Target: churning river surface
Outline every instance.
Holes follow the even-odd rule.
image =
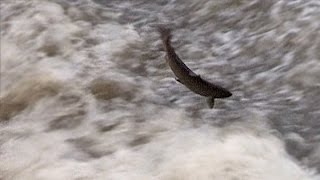
[[[0,180],[7,180],[179,180],[320,180],[320,0],[314,0],[157,0],[1,0],[1,66],[0,121]],[[191,92],[175,80],[173,74],[164,59],[164,51],[155,27],[162,23],[173,30],[173,45],[181,58],[189,67],[202,77],[229,89],[234,95],[228,99],[216,99],[215,109],[209,109],[204,98]]]

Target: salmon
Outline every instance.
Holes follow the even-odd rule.
[[[170,67],[176,77],[177,81],[185,86],[193,92],[197,94],[202,96],[207,97],[207,102],[209,107],[213,109],[214,103],[214,98],[226,98],[232,96],[232,93],[226,89],[218,85],[212,83],[205,80],[199,75],[195,73],[189,68],[188,68],[175,52],[174,48],[171,45],[171,39],[172,37],[170,29],[159,26],[158,29],[166,54],[165,58],[167,63]]]

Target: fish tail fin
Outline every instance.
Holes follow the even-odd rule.
[[[164,44],[167,45],[170,43],[172,35],[171,34],[171,29],[167,28],[163,26],[159,26],[158,29],[159,34],[160,32],[160,36]]]

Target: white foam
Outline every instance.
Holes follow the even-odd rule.
[[[17,116],[0,125],[1,134],[0,141],[0,179],[20,180],[87,179],[111,179],[118,180],[163,179],[167,180],[184,179],[249,180],[253,179],[266,180],[314,180],[319,179],[310,169],[306,169],[287,154],[282,141],[267,131],[268,127],[261,123],[261,115],[248,118],[251,123],[242,123],[226,128],[217,128],[205,125],[199,128],[192,127],[192,119],[188,118],[184,109],[163,106],[141,101],[154,93],[151,88],[144,90],[151,80],[143,77],[144,84],[139,84],[135,78],[120,71],[113,57],[114,53],[121,51],[129,44],[135,42],[140,38],[130,25],[122,25],[114,21],[104,21],[97,25],[90,22],[73,21],[71,17],[72,13],[66,13],[63,7],[54,2],[32,0],[28,1],[7,1],[1,6],[8,6],[3,13],[7,15],[16,11],[12,6],[19,5],[21,14],[9,18],[5,23],[10,24],[3,33],[1,53],[1,70],[5,75],[0,78],[7,84],[2,88],[10,93],[9,85],[20,77],[39,72],[40,83],[28,83],[25,89],[19,88],[18,94],[22,94],[28,103],[27,110],[19,112]],[[136,84],[132,86],[118,86],[122,88],[137,88],[138,102],[119,99],[102,104],[86,88],[88,82],[101,76],[116,79],[121,83]],[[56,81],[69,88],[59,88],[56,94],[29,99],[36,93],[32,88],[42,84],[46,85]],[[73,118],[67,116],[80,110],[84,112],[75,126],[71,128],[61,127],[53,130],[47,127],[61,116],[66,115],[66,123]],[[110,125],[109,130],[98,131],[102,128],[98,122]],[[91,38],[96,42],[84,45],[85,41]],[[78,19],[83,16],[81,10],[76,10]],[[140,137],[146,137],[141,142],[131,143]],[[309,84],[317,80],[311,77]],[[114,108],[113,103],[122,105]],[[198,12],[199,16],[208,12]],[[144,122],[135,122],[142,119]]]

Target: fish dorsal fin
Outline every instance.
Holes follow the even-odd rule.
[[[189,71],[189,76],[196,77],[200,77],[200,75],[196,74],[192,71]]]

